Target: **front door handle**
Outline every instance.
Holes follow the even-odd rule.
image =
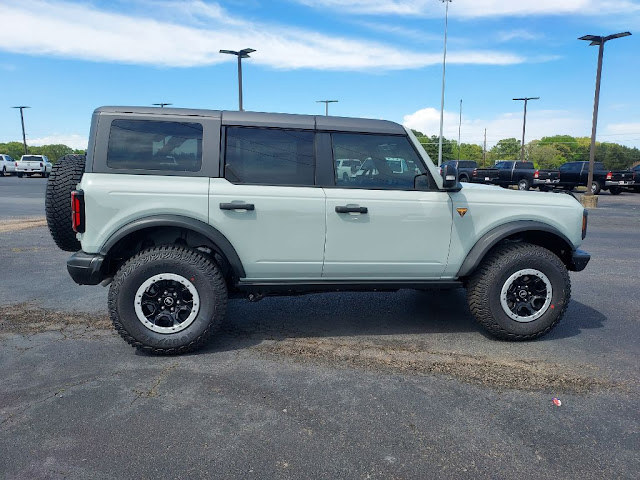
[[[222,210],[244,210],[251,211],[255,210],[255,208],[254,204],[242,203],[220,203],[218,207]]]
[[[361,207],[357,205],[346,205],[344,206],[336,206],[335,209],[336,213],[356,213],[367,214],[368,212],[368,208],[366,207]]]

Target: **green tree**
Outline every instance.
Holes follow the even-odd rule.
[[[545,169],[556,169],[561,165],[566,162],[566,158],[561,153],[553,144],[545,143],[541,141],[534,140],[527,145],[528,154],[527,157],[529,161],[533,162],[536,168]]]
[[[490,158],[495,161],[506,160],[513,160],[519,158],[521,149],[521,141],[514,138],[501,139],[494,147],[492,147],[489,152],[490,154],[488,158]]]

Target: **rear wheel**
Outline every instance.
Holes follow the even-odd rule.
[[[530,184],[528,180],[524,178],[519,180],[517,186],[518,186],[518,190],[526,191],[529,190],[530,186]]]
[[[592,194],[597,195],[599,194],[602,189],[602,186],[600,182],[596,180],[593,180],[591,188]]]
[[[498,245],[487,257],[469,280],[467,288],[467,296],[470,309],[477,321],[497,338],[512,340],[530,340],[546,334],[561,320],[570,300],[570,280],[566,267],[558,257],[550,251],[540,246],[524,243]]]
[[[194,350],[205,344],[212,332],[221,324],[226,310],[227,296],[226,284],[218,266],[201,252],[187,247],[169,245],[150,249],[140,252],[125,263],[118,271],[110,287],[108,304],[110,317],[118,333],[130,344],[140,350],[158,354],[178,354]]]
[[[65,155],[53,166],[50,177],[47,182],[45,201],[45,209],[48,228],[55,242],[60,249],[73,252],[80,250],[81,246],[71,225],[71,193],[80,181],[84,172],[85,164],[85,155]]]
[[[462,183],[467,183],[469,182],[469,178],[465,175],[461,175],[463,176],[460,176],[459,181]]]

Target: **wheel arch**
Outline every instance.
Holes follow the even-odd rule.
[[[225,264],[220,266],[236,280],[246,276],[244,268],[237,251],[225,236],[213,226],[199,220],[178,215],[156,215],[138,219],[123,226],[110,236],[101,248],[99,253],[105,257],[105,266],[103,270],[108,275],[119,266],[119,255],[135,253],[145,246],[145,241],[153,244],[180,243],[190,247],[203,246],[210,248],[214,257],[219,261],[218,255]]]
[[[571,257],[574,249],[570,240],[556,228],[547,224],[537,221],[523,221],[510,222],[496,227],[483,235],[470,250],[457,273],[458,278],[467,277],[473,273],[489,252],[499,244],[506,241],[531,243],[545,248],[557,255],[569,269],[571,262]]]

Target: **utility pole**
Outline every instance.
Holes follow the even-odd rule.
[[[483,168],[486,164],[486,150],[487,152],[486,143],[486,134],[487,130],[485,127],[484,132],[484,137],[483,156]]]
[[[524,108],[523,131],[522,135],[521,154],[521,161],[525,161],[525,138],[526,124],[527,108],[527,104],[529,100],[536,100],[541,97],[525,97],[523,98],[514,98],[513,101],[524,101]]]
[[[325,116],[328,116],[328,107],[329,103],[338,103],[338,100],[319,100],[315,102],[318,103],[325,103]]]
[[[28,106],[15,106],[11,108],[20,109],[21,122],[22,128],[23,143],[24,149],[24,154],[27,155],[27,149],[26,138],[24,121],[23,110],[27,108],[32,108]]]
[[[448,4],[453,0],[440,0],[446,4],[445,15],[444,45],[442,77],[441,103],[440,122],[439,142],[438,153],[438,167],[442,164],[443,133],[443,120],[444,108],[445,86],[446,53],[447,38],[448,20]]]
[[[225,50],[221,50],[218,52],[225,54],[229,54],[237,56],[238,78],[239,109],[239,111],[243,111],[243,99],[242,76],[242,58],[250,58],[249,54],[255,52],[256,50],[250,48],[246,48],[239,51]]]
[[[458,161],[460,160],[461,140],[461,124],[462,108],[462,104],[463,100],[461,98],[460,100],[460,106],[459,123],[458,142]]]
[[[593,174],[595,158],[595,147],[597,122],[599,103],[599,99],[602,67],[604,48],[604,44],[610,40],[630,36],[631,32],[623,32],[607,36],[601,36],[587,35],[579,38],[579,40],[591,41],[590,46],[598,45],[599,47],[594,104],[590,149],[589,166],[586,195],[589,196],[593,195],[592,187],[593,181]]]
[[[159,106],[160,108],[164,108],[164,106],[169,106],[173,104],[171,103],[167,103],[162,102],[158,103],[154,103],[151,105],[155,106]]]

